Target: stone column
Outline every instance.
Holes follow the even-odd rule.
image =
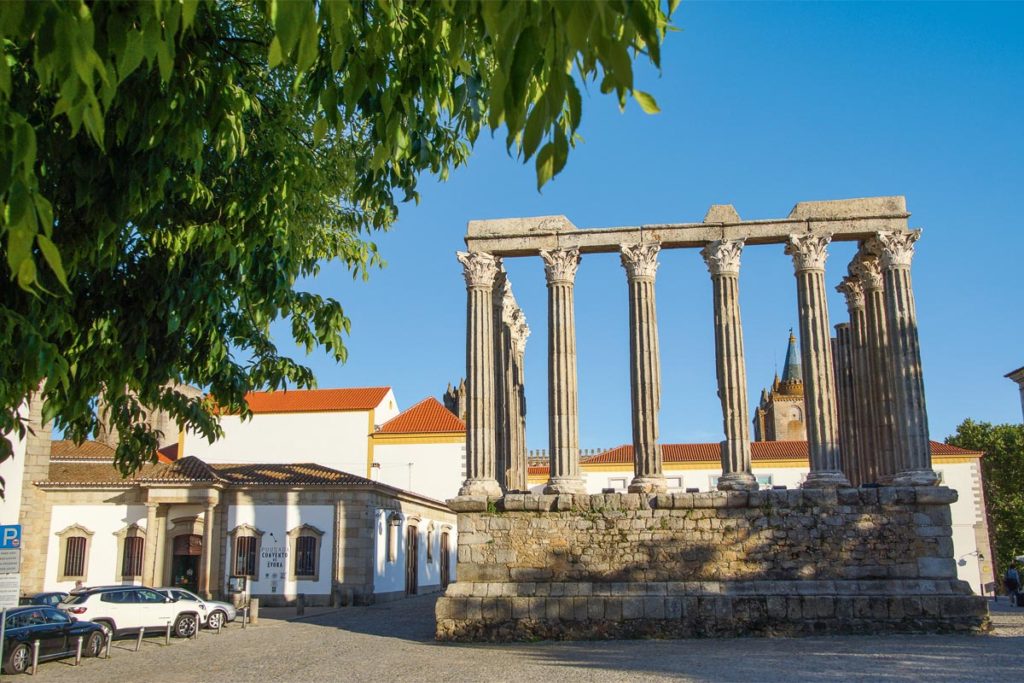
[[[871,401],[870,388],[871,380],[869,362],[870,352],[867,339],[867,328],[866,305],[863,285],[859,277],[846,276],[836,289],[845,296],[850,320],[849,327],[849,395],[851,402],[849,414],[851,443],[858,473],[855,484],[877,481],[877,466],[871,426]]]
[[[854,430],[855,424],[853,409],[854,404],[850,347],[850,323],[841,323],[834,326],[836,336],[832,340],[832,354],[835,377],[838,415],[839,419],[840,453],[842,470],[855,487],[862,481],[860,469],[862,464],[858,457],[857,436]]]
[[[466,445],[467,477],[459,492],[459,496],[477,496],[500,497],[501,490],[495,478],[496,464],[494,397],[494,335],[492,297],[494,280],[500,263],[493,255],[479,252],[458,252],[457,257],[463,265],[467,289],[467,407],[466,411],[467,437]]]
[[[894,445],[895,435],[894,413],[889,356],[884,294],[884,284],[878,257],[870,253],[863,246],[850,267],[851,272],[860,280],[864,293],[866,326],[865,330],[867,358],[866,387],[869,408],[867,414],[870,449],[868,453],[870,468],[868,482],[881,483],[889,482],[896,473]]]
[[[580,259],[580,250],[573,248],[539,252],[544,262],[548,289],[548,379],[550,476],[544,492],[550,494],[585,493],[585,486],[579,468],[578,415],[578,394],[574,306],[574,279]]]
[[[741,319],[738,294],[738,281],[741,252],[744,244],[742,240],[714,241],[700,251],[712,277],[714,305],[714,321],[718,393],[722,408],[725,439],[721,446],[722,474],[718,483],[719,490],[755,490],[759,487],[752,473],[746,374]]]
[[[877,235],[885,287],[886,314],[889,336],[890,360],[894,389],[898,471],[892,482],[896,485],[936,485],[938,477],[932,468],[929,435],[915,306],[910,271],[915,242],[920,238],[920,230],[905,232],[882,232]]]
[[[627,275],[629,302],[629,320],[632,438],[634,462],[634,477],[627,490],[634,493],[656,493],[667,491],[667,484],[663,474],[661,446],[658,442],[658,415],[660,407],[660,361],[655,299],[655,280],[660,243],[642,243],[633,245],[620,245],[620,258]]]
[[[492,319],[494,327],[494,364],[494,395],[495,465],[495,477],[502,490],[507,490],[507,473],[509,465],[509,449],[507,428],[509,415],[507,398],[508,386],[508,374],[510,367],[509,333],[505,320],[506,300],[511,297],[510,284],[499,259],[498,267],[492,290]]]
[[[810,471],[803,485],[807,488],[820,488],[848,486],[849,482],[840,470],[837,410],[830,347],[830,332],[824,278],[824,266],[827,256],[826,249],[831,239],[831,234],[791,234],[784,253],[793,257],[797,286],[801,355],[804,379]]]
[[[209,601],[213,597],[212,592],[213,585],[212,578],[213,555],[219,548],[219,544],[215,544],[215,517],[214,512],[216,501],[209,501],[206,506],[204,515],[203,536],[203,543],[199,581],[200,596]]]
[[[513,313],[510,328],[511,356],[511,392],[509,396],[509,422],[508,427],[510,434],[509,444],[510,454],[510,462],[508,478],[508,490],[528,491],[528,467],[526,449],[525,424],[526,406],[524,388],[525,378],[524,371],[525,345],[530,332],[523,311],[517,307]]]
[[[142,581],[144,585],[151,586],[163,585],[158,579],[157,558],[158,554],[157,549],[160,535],[158,516],[159,504],[154,502],[145,503],[147,510],[147,517],[144,549]]]

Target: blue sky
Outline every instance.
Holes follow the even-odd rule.
[[[1024,364],[1022,309],[1024,240],[1018,206],[1024,185],[1024,5],[971,3],[682,3],[665,46],[662,73],[640,69],[638,86],[656,95],[663,113],[648,117],[632,102],[622,114],[613,99],[595,94],[585,102],[582,137],[564,172],[538,194],[532,164],[524,166],[504,153],[503,135],[479,141],[470,164],[443,183],[423,179],[419,206],[405,205],[394,229],[375,238],[389,264],[366,283],[353,281],[339,266],[328,266],[311,287],[341,300],[353,321],[349,361],[338,367],[320,353],[308,358],[322,387],[392,384],[403,409],[464,375],[465,287],[456,257],[469,219],[565,213],[579,227],[699,221],[712,203],[732,203],[744,219],[784,217],[797,201],[905,194],[913,226],[924,229],[913,268],[932,439],[942,440],[966,417],[996,422],[1020,422],[1018,390],[1003,374]],[[663,251],[657,285],[662,368],[661,441],[718,441],[723,435],[716,393],[710,279],[696,249]],[[602,448],[630,442],[626,277],[614,254],[584,256],[576,283],[581,448]],[[777,245],[745,250],[740,285],[751,405],[783,361],[788,329],[796,324],[795,282],[791,262]],[[541,262],[537,259],[514,259],[506,265],[532,331],[526,358],[528,448],[547,447],[545,285]],[[855,247],[847,243],[832,246],[826,275],[830,291],[841,278]],[[829,302],[832,325],[846,320],[845,302],[833,291]],[[287,349],[287,331],[282,326],[278,341]]]

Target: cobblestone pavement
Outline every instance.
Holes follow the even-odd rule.
[[[110,660],[86,660],[76,669],[69,660],[40,664],[38,680],[101,683],[140,681],[304,681],[419,681],[646,680],[793,682],[798,681],[1021,681],[1024,677],[1024,609],[1012,608],[1005,602],[993,605],[994,636],[869,636],[762,639],[665,640],[475,645],[438,644],[432,640],[434,596],[422,597],[370,607],[342,609],[294,622],[261,620],[261,625],[244,630],[234,624],[217,635],[205,631],[197,641],[175,641],[164,647],[162,638],[146,642],[138,654],[133,640],[116,641]]]

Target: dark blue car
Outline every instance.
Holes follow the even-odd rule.
[[[66,592],[62,591],[55,591],[53,592],[45,592],[36,594],[20,600],[20,605],[35,605],[55,607],[66,599],[70,595]]]
[[[77,639],[81,636],[83,640],[82,655],[92,657],[99,655],[104,643],[104,634],[100,625],[87,621],[79,621],[58,609],[42,606],[25,606],[9,609],[6,616],[3,649],[3,672],[9,674],[22,673],[31,667],[34,641],[40,641],[39,661],[57,659],[75,655],[77,650]]]

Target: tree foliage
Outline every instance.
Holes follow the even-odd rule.
[[[313,385],[310,370],[278,350],[269,336],[270,323],[285,318],[302,348],[323,347],[341,363],[350,326],[340,302],[296,289],[296,281],[316,274],[325,262],[340,261],[358,278],[382,263],[370,235],[394,223],[399,200],[416,199],[417,178],[424,172],[441,178],[465,162],[480,132],[503,130],[510,154],[535,163],[539,187],[564,168],[582,118],[582,90],[593,85],[625,106],[631,96],[646,112],[658,111],[653,96],[634,90],[633,62],[640,57],[659,67],[660,48],[675,1],[635,0],[500,2],[485,0],[313,0],[246,2],[148,0],[96,3],[79,0],[11,0],[0,4],[0,275],[0,433],[25,433],[16,410],[43,382],[44,416],[77,441],[97,433],[96,396],[102,394],[121,439],[116,459],[126,473],[152,455],[157,438],[139,419],[147,409],[166,409],[178,423],[211,439],[220,435],[210,401],[175,392],[168,381],[207,387],[223,409],[246,413],[246,390]],[[0,438],[0,461],[11,453],[9,440]]]
[[[946,439],[946,443],[965,449],[980,451],[985,454],[981,460],[984,494],[995,555],[997,572],[1002,573],[1016,557],[1024,554],[1024,424],[1006,424],[996,425],[967,419],[958,426],[955,434]]]

